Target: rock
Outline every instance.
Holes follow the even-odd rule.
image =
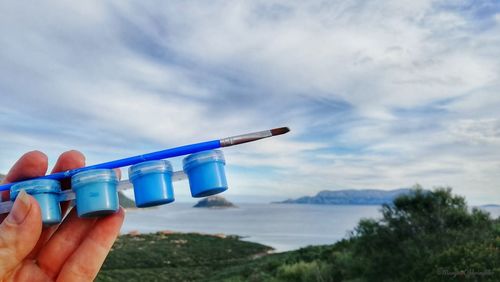
[[[129,231],[128,235],[132,236],[136,237],[134,236],[139,236],[140,234],[141,233],[137,230],[133,230]]]
[[[166,235],[176,234],[177,232],[170,230],[162,230],[158,232],[161,234]]]
[[[201,200],[195,205],[192,207],[199,208],[223,208],[236,207],[235,205],[224,198],[225,197],[219,196],[210,196]]]

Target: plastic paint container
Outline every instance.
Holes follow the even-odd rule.
[[[170,203],[174,201],[174,197],[172,185],[172,167],[169,161],[165,160],[155,160],[153,161],[147,161],[134,165],[129,168],[129,174],[130,182],[133,184],[135,201],[137,207],[148,207]]]
[[[61,222],[61,209],[59,201],[59,194],[61,190],[59,181],[48,179],[41,179],[37,180],[31,180],[18,183],[13,185],[10,190],[10,197],[11,201],[14,201],[21,190],[25,190],[25,192],[33,196],[37,201],[41,209],[42,221],[44,225],[53,225]]]
[[[107,215],[117,212],[119,208],[119,203],[117,191],[118,178],[114,170],[110,169],[96,169],[81,172],[76,174],[71,178],[72,188],[76,195],[76,204],[77,212],[79,217],[91,217]]]
[[[190,155],[183,160],[183,169],[188,176],[192,197],[204,197],[220,193],[228,189],[224,166],[225,166],[225,160],[222,151],[218,150],[211,150],[207,151],[204,151]]]

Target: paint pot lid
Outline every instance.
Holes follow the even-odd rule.
[[[88,170],[75,174],[71,179],[72,188],[74,189],[79,187],[79,186],[91,183],[100,182],[113,182],[117,183],[118,179],[116,173],[113,169],[94,169],[92,170]]]
[[[10,198],[13,202],[21,190],[25,190],[27,194],[50,193],[58,193],[61,191],[61,187],[59,181],[51,179],[37,179],[33,180],[29,180],[20,182],[15,184],[11,186],[10,191]]]
[[[154,160],[150,161],[147,161],[136,164],[130,167],[129,168],[129,179],[133,180],[134,179],[140,176],[151,173],[172,173],[172,166],[170,162],[166,160]]]
[[[221,162],[225,165],[225,159],[222,151],[220,150],[206,150],[208,151],[197,152],[199,153],[192,154],[183,159],[183,168],[186,172],[188,170],[204,163],[216,161]]]

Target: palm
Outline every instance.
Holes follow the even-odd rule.
[[[19,257],[19,253],[8,254],[9,246],[1,246],[5,242],[0,242],[0,277],[4,280],[29,281],[48,281],[52,280],[65,281],[86,281],[94,279],[97,273],[117,236],[124,218],[124,213],[122,209],[117,213],[103,218],[91,218],[87,219],[79,218],[73,210],[68,214],[61,225],[48,228],[42,230],[39,206],[35,203],[31,212],[37,214],[26,219],[33,222],[26,222],[28,237],[18,238],[10,238],[17,247],[21,253],[25,251],[27,255]],[[44,175],[47,169],[47,161],[45,156],[38,152],[31,152],[22,157],[14,166],[6,177],[4,182],[9,182]],[[63,171],[84,166],[84,156],[75,151],[70,151],[60,156],[52,172]],[[63,213],[68,210],[68,204],[64,203],[62,207]],[[11,228],[8,223],[4,222],[1,228]],[[68,183],[63,183],[63,187],[68,188]],[[6,259],[7,255],[11,259]]]

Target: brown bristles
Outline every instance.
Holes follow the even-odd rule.
[[[291,130],[287,127],[282,127],[280,128],[271,129],[270,131],[273,136],[285,134],[286,133],[290,131]]]
[[[273,129],[250,133],[220,139],[220,147],[226,147],[245,143],[250,142],[256,141],[261,139],[284,134],[291,130],[287,127],[277,128]]]

